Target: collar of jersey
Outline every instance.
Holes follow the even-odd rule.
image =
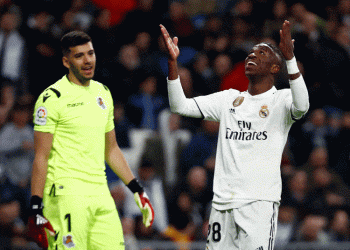
[[[252,96],[254,95],[252,95],[247,91],[245,91],[245,94],[249,96],[251,98],[259,99],[261,98],[265,98],[269,96],[270,96],[276,92],[277,92],[277,90],[275,86],[274,85],[271,89],[263,93],[256,95]]]
[[[65,78],[67,82],[67,83],[76,88],[83,90],[89,90],[91,85],[91,80],[89,86],[81,86],[70,81],[67,74],[66,74]]]

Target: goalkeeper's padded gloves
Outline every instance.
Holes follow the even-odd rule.
[[[46,232],[46,228],[51,236],[55,236],[55,232],[52,226],[48,220],[44,217],[42,211],[43,207],[42,202],[42,198],[41,198],[37,196],[33,196],[31,197],[30,206],[30,212],[28,220],[28,237],[33,241],[37,243],[39,247],[44,248],[48,248],[48,240]]]
[[[134,194],[134,198],[136,203],[140,209],[141,212],[143,217],[143,224],[147,227],[152,226],[154,219],[154,210],[150,201],[142,186],[138,183],[137,179],[135,177],[127,186]]]

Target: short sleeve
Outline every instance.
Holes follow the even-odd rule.
[[[114,106],[113,99],[109,90],[108,89],[109,101],[110,105],[109,103],[108,114],[108,119],[105,130],[105,133],[109,132],[114,129]]]
[[[50,89],[47,89],[39,96],[36,102],[33,117],[34,129],[35,131],[46,132],[54,134],[58,120],[59,120],[59,107],[58,98],[50,93],[49,94]]]

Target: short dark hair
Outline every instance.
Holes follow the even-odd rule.
[[[70,48],[76,46],[85,44],[93,40],[91,38],[89,35],[82,31],[72,31],[70,32],[65,34],[61,39],[61,44],[62,54],[65,55],[69,53],[70,52]]]

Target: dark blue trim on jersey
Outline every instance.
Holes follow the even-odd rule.
[[[203,119],[204,117],[204,115],[201,110],[198,104],[194,98],[192,98],[195,102],[202,116]]]
[[[53,91],[57,96],[59,98],[61,95],[61,93],[57,90],[54,88],[50,87],[49,89]]]

